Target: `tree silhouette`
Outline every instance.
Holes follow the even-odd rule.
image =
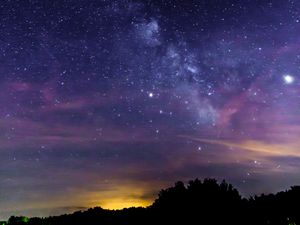
[[[300,186],[293,186],[290,190],[273,194],[250,197],[249,199],[242,198],[237,190],[230,184],[223,180],[220,184],[214,179],[204,179],[203,181],[196,179],[189,181],[187,185],[180,181],[174,184],[174,186],[160,191],[157,198],[152,205],[146,208],[131,208],[120,210],[106,210],[98,207],[84,211],[79,211],[72,214],[45,218],[37,218],[17,217],[13,216],[8,220],[8,225],[18,225],[22,224],[35,225],[99,225],[103,224],[108,225],[127,225],[178,224],[229,224],[233,225],[237,224],[252,225],[293,225],[300,224],[300,211],[299,207],[300,201]]]

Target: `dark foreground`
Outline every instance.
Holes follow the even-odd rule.
[[[11,217],[8,222],[9,225],[25,224],[30,225],[131,225],[150,225],[162,224],[166,225],[177,224],[197,224],[210,225],[214,224],[265,225],[269,224],[288,225],[293,225],[300,224],[300,186],[295,186],[287,191],[275,194],[256,196],[254,198],[246,199],[242,198],[236,189],[231,185],[223,181],[220,185],[216,180],[206,179],[203,182],[197,179],[191,182],[186,186],[181,182],[177,182],[175,186],[161,191],[157,199],[149,208],[132,208],[120,210],[105,210],[101,208],[95,208],[84,211],[76,212],[72,214],[53,217],[41,218]]]

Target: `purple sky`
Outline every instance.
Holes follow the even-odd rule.
[[[245,0],[129,1],[59,0],[4,1],[0,3],[1,16],[0,29],[0,132],[0,219],[6,219],[13,214],[21,214],[31,216],[44,216],[64,213],[96,206],[107,208],[120,208],[132,206],[145,206],[151,204],[160,189],[172,185],[175,181],[211,177],[230,182],[245,196],[279,191],[300,183],[300,2],[288,0]]]

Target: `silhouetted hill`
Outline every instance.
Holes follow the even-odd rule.
[[[269,224],[280,225],[291,225],[300,224],[300,186],[295,186],[287,191],[274,194],[256,196],[249,199],[242,198],[237,190],[231,185],[224,181],[220,183],[213,179],[205,179],[203,182],[197,179],[189,182],[186,186],[183,182],[177,182],[173,187],[160,191],[159,196],[152,205],[146,208],[131,208],[120,210],[106,210],[99,207],[83,211],[79,211],[72,214],[45,218],[10,217],[7,225],[19,225],[23,224],[32,225],[127,225],[174,224],[222,224],[265,225]]]

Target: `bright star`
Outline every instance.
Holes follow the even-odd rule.
[[[288,75],[284,75],[283,78],[286,84],[292,84],[294,81],[294,77],[290,75],[286,74]]]
[[[150,99],[151,98],[155,95],[151,92],[149,94]]]

